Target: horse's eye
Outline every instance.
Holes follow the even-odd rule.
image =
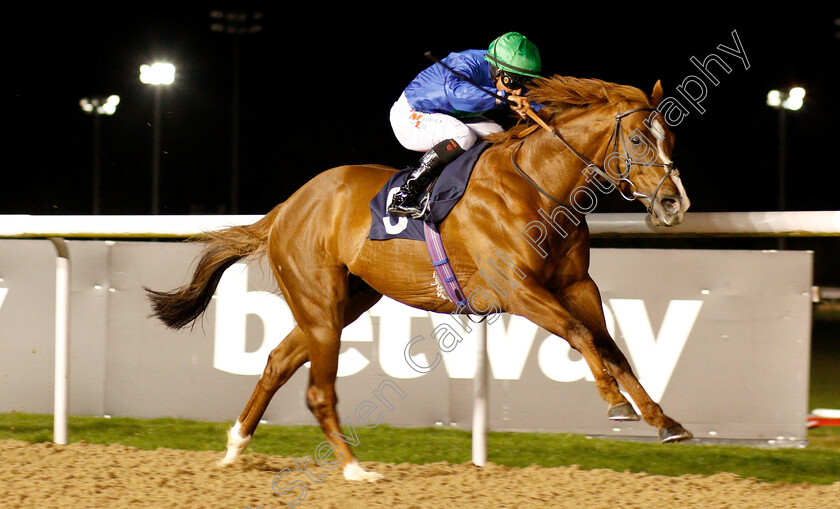
[[[635,145],[639,145],[640,144],[640,140],[639,137],[635,136],[630,139],[631,143]]]

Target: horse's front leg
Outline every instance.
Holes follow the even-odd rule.
[[[589,335],[571,337],[567,339],[572,347],[581,352],[595,378],[596,386],[601,396],[610,405],[607,414],[611,420],[622,421],[636,421],[640,419],[632,405],[621,392],[618,383],[604,363],[602,356],[598,350],[598,345],[612,341],[609,337],[601,303],[600,294],[591,279],[571,285],[556,294],[561,305],[587,328],[591,335],[591,341]]]
[[[610,406],[610,417],[620,419],[633,419],[635,414],[626,399],[620,392],[617,381],[628,391],[641,410],[646,422],[658,428],[661,441],[676,441],[691,438],[691,434],[686,431],[675,421],[664,415],[658,405],[651,400],[633,374],[628,362],[606,331],[597,287],[592,283],[582,285],[578,290],[586,293],[570,300],[568,296],[576,289],[570,288],[564,295],[566,302],[564,306],[548,289],[534,285],[525,286],[508,300],[507,311],[527,318],[544,329],[567,340],[571,346],[582,354],[593,373],[599,393]],[[565,306],[572,307],[585,318],[585,322]]]
[[[607,330],[600,293],[594,281],[588,277],[562,289],[558,294],[558,298],[562,305],[591,332],[591,343],[599,359],[590,363],[590,368],[594,365],[596,369],[605,369],[624,387],[640,410],[645,421],[659,430],[659,437],[662,442],[676,442],[692,438],[692,434],[686,430],[677,422],[665,414],[657,403],[652,400],[635,375],[626,357],[620,350]],[[610,418],[620,420],[630,420],[636,414],[627,402],[617,404],[612,401],[606,400],[611,404],[609,412]],[[583,353],[592,350],[587,344],[577,345],[572,341],[590,342],[590,338],[578,336],[573,339],[567,338],[573,346]],[[606,392],[611,393],[612,387]]]
[[[524,316],[543,328],[564,339],[583,356],[593,375],[599,395],[609,404],[608,416],[615,420],[639,420],[632,406],[621,392],[618,383],[604,364],[597,349],[593,331],[599,330],[597,317],[592,314],[592,320],[584,322],[560,303],[556,298],[543,288],[534,288],[535,295],[522,301],[520,309],[509,305],[509,311]]]

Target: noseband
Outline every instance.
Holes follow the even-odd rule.
[[[632,201],[638,198],[647,199],[650,204],[649,209],[653,204],[655,199],[661,187],[665,180],[672,176],[679,176],[679,172],[673,163],[661,163],[633,160],[629,152],[626,138],[623,130],[621,127],[621,120],[628,115],[638,112],[644,111],[648,112],[655,111],[651,108],[637,108],[616,115],[616,121],[614,131],[611,139],[614,140],[612,154],[618,154],[618,146],[620,138],[624,150],[623,157],[626,171],[621,173],[617,178],[600,169],[600,175],[608,180],[619,192],[625,200]],[[640,165],[647,166],[664,167],[667,171],[660,180],[652,195],[649,196],[637,191],[635,184],[628,178],[631,165]],[[620,187],[621,182],[627,182],[631,194],[627,194]]]
[[[632,201],[638,199],[648,200],[647,208],[653,215],[653,205],[660,189],[665,180],[673,176],[679,176],[679,172],[673,163],[659,163],[635,160],[630,155],[621,122],[624,117],[637,112],[648,111],[655,111],[651,108],[637,108],[616,114],[615,129],[610,139],[613,143],[613,149],[610,155],[615,154],[622,157],[626,170],[617,176],[603,169],[572,147],[554,128],[550,129],[551,134],[556,138],[579,159],[586,165],[586,169],[598,175],[613,186],[625,200]],[[630,169],[632,165],[663,167],[667,170],[657,185],[652,195],[647,195],[636,190],[636,186],[629,178]],[[540,192],[556,203],[563,204],[563,202],[552,196],[536,184],[518,165],[515,161],[515,155],[523,144],[521,143],[511,152],[511,160],[514,167],[526,180]],[[623,154],[618,152],[619,139],[622,143]],[[626,193],[622,188],[623,183],[627,184],[628,191]]]

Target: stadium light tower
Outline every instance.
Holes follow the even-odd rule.
[[[153,141],[152,174],[152,201],[151,210],[153,214],[159,214],[160,190],[161,126],[161,101],[162,87],[170,85],[175,81],[175,66],[169,63],[156,62],[150,65],[141,65],[140,70],[140,82],[153,86],[154,90]]]
[[[786,207],[785,185],[786,179],[786,117],[788,111],[797,111],[802,108],[804,103],[805,91],[802,87],[793,87],[786,92],[775,90],[769,91],[767,95],[767,105],[779,110],[779,139],[778,143],[779,149],[778,207],[780,211],[784,211]],[[778,242],[779,249],[783,249],[785,245],[784,238],[779,237]]]
[[[80,105],[83,112],[92,115],[93,119],[93,162],[92,185],[92,213],[97,216],[101,211],[101,171],[100,148],[100,125],[99,116],[104,115],[110,116],[115,113],[120,100],[119,96],[112,95],[106,98],[95,97],[93,98],[84,98],[80,100]]]
[[[255,34],[262,31],[262,25],[263,13],[257,12],[227,11],[215,10],[210,13],[211,21],[210,29],[214,32],[223,33],[231,36],[233,44],[232,97],[231,122],[231,175],[230,198],[230,213],[239,213],[239,176],[240,172],[239,151],[239,117],[240,111],[239,98],[240,60],[240,39],[241,35]]]

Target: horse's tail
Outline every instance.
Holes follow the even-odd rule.
[[[206,309],[225,270],[235,263],[245,258],[261,256],[267,251],[269,232],[282,204],[276,207],[257,222],[250,225],[232,227],[207,233],[205,238],[201,239],[205,246],[189,284],[169,292],[159,292],[146,288],[154,313],[164,324],[173,329],[180,329],[194,322]]]

